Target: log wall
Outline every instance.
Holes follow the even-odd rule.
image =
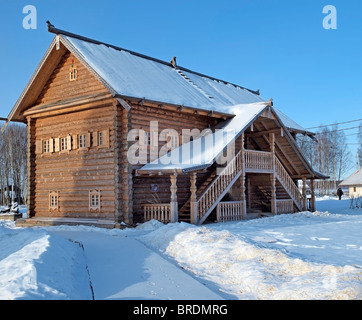
[[[48,104],[50,103],[78,97],[93,95],[106,92],[105,88],[97,78],[92,74],[77,60],[75,56],[68,52],[63,57],[44,87],[35,104],[35,105]],[[69,72],[72,65],[77,67],[77,80],[73,81],[69,81]]]
[[[129,121],[131,129],[141,129],[146,132],[150,132],[150,121],[158,121],[158,127],[159,133],[165,129],[173,129],[177,131],[180,136],[180,145],[182,141],[182,129],[197,129],[201,131],[207,128],[215,126],[220,120],[210,117],[195,114],[191,115],[176,111],[165,110],[160,107],[158,108],[140,105],[134,103],[130,112]],[[171,194],[170,191],[170,179],[169,175],[157,176],[142,176],[133,176],[133,190],[132,194],[134,222],[139,222],[143,221],[143,209],[142,204],[157,203],[169,203]],[[190,198],[190,179],[189,175],[182,174],[177,176],[177,189],[178,203],[180,207]],[[205,180],[209,172],[198,174],[198,184]],[[130,169],[133,173],[143,165],[132,165]],[[158,147],[159,152],[166,142],[160,141]],[[158,188],[158,191],[152,191],[152,186]],[[145,160],[150,161],[149,157]],[[148,155],[150,150],[148,147]]]
[[[36,143],[42,140],[55,139],[59,137],[70,137],[72,143],[71,150],[44,153],[38,148],[35,157],[35,174],[31,185],[34,185],[34,212],[36,216],[87,217],[114,218],[115,208],[114,142],[113,117],[114,111],[112,101],[102,103],[102,113],[95,109],[59,115],[55,117],[36,119],[35,126]],[[94,132],[98,132],[108,130],[109,134],[109,145],[105,147],[95,146]],[[92,189],[100,191],[100,210],[90,210],[89,201],[89,193]],[[75,135],[87,133],[91,140],[88,148],[77,148]],[[49,210],[49,195],[51,191],[59,193],[59,210]]]

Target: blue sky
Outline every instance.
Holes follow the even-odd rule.
[[[0,41],[1,45],[0,56],[1,79],[0,86],[0,117],[6,117],[23,90],[52,40],[54,35],[47,32],[45,20],[50,20],[56,27],[168,61],[175,55],[179,65],[218,78],[232,82],[251,89],[260,89],[262,98],[272,98],[279,109],[306,128],[362,118],[360,95],[362,91],[362,1],[356,0],[225,0],[221,1],[187,0],[180,1],[112,0],[95,1],[69,0],[56,1],[52,0],[0,0]],[[37,30],[27,30],[23,28],[23,7],[30,4],[37,8]],[[325,30],[322,23],[326,15],[322,12],[325,5],[334,5],[337,10],[337,30]],[[352,153],[356,152],[357,135],[349,135],[348,139]],[[353,122],[339,127],[346,128],[359,125]],[[345,134],[353,134],[358,130],[348,130]]]

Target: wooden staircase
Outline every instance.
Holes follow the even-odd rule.
[[[191,221],[191,207],[190,205],[191,201],[191,197],[190,197],[179,210],[178,213],[178,220],[184,222],[190,223]],[[199,198],[202,194],[215,178],[217,174],[216,168],[206,179],[198,188],[196,194]]]
[[[225,167],[217,168],[207,177],[197,189],[194,197],[190,197],[179,209],[177,218],[178,220],[201,225],[207,219],[216,207],[222,207],[223,217],[228,218],[228,213],[237,210],[240,217],[239,211],[245,212],[241,216],[246,219],[245,210],[246,210],[245,201],[224,202],[220,203],[243,173],[249,173],[274,174],[275,180],[275,188],[279,197],[283,197],[283,199],[276,199],[276,212],[283,213],[293,212],[293,210],[302,211],[306,201],[295,183],[276,156],[269,152],[250,150],[241,150]],[[162,205],[158,204],[147,204],[145,207],[145,221],[164,215],[168,216],[172,210],[170,204],[166,204]],[[271,206],[272,198],[272,186],[262,184],[255,186],[263,199],[265,208]]]
[[[197,200],[197,218],[198,224],[202,224],[230,190],[233,185],[242,174],[243,166],[243,153],[240,151],[222,170],[218,175],[216,169],[199,187],[196,194]],[[245,168],[248,168],[246,172],[263,172],[274,173],[277,180],[278,185],[284,189],[286,194],[292,199],[295,207],[300,211],[303,209],[303,197],[298,188],[275,155],[273,160],[274,164],[267,161],[267,153],[263,152],[258,152],[261,156],[262,161],[256,161],[255,158],[259,154],[254,151],[249,152],[245,149]],[[191,222],[191,196],[186,203],[179,209],[179,221]],[[271,190],[263,186],[259,186],[258,188],[268,202],[271,198]],[[249,160],[252,159],[253,164]],[[254,166],[257,162],[257,167]]]
[[[243,154],[241,150],[222,170],[215,178],[212,182],[201,195],[198,199],[196,206],[197,210],[198,224],[202,224],[207,218],[223,198],[229,191],[233,185],[241,175],[242,171],[242,156]]]
[[[285,169],[281,163],[277,158],[278,157],[274,157],[275,165],[275,175],[283,187],[289,195],[293,201],[294,204],[299,211],[303,211],[303,201],[304,199],[298,188]]]

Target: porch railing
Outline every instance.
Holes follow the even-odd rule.
[[[143,204],[144,210],[144,220],[145,222],[154,219],[164,223],[168,223],[171,222],[171,204],[145,204],[144,206]]]
[[[243,202],[241,201],[232,201],[230,202],[221,202],[217,205],[216,209],[217,217],[217,222],[222,222],[237,221],[242,220],[244,219],[243,214]]]
[[[277,214],[288,213],[292,213],[294,212],[294,208],[293,201],[292,199],[281,199],[276,201],[277,213]]]
[[[258,170],[256,171],[265,170],[269,171],[273,170],[273,155],[271,152],[267,152],[250,150],[245,150],[245,169]]]

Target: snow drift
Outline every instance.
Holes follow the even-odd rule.
[[[219,225],[220,230],[215,230],[211,227],[196,227],[182,223],[165,225],[154,231],[139,238],[144,243],[176,260],[180,266],[200,278],[218,286],[221,292],[240,299],[255,299],[266,300],[274,299],[303,300],[318,299],[325,300],[334,299],[362,299],[362,269],[357,266],[340,266],[311,262],[290,256],[282,251],[263,247],[263,242],[277,242],[274,238],[259,237],[247,238],[241,236],[243,230],[227,229],[236,223]],[[282,215],[274,218],[287,222],[291,219],[295,219],[294,215]],[[269,221],[261,220],[250,221],[251,224],[266,223],[273,219],[268,218]],[[304,213],[305,218],[312,214]],[[299,220],[304,214],[298,214]],[[253,239],[258,240],[258,244],[254,243]]]

